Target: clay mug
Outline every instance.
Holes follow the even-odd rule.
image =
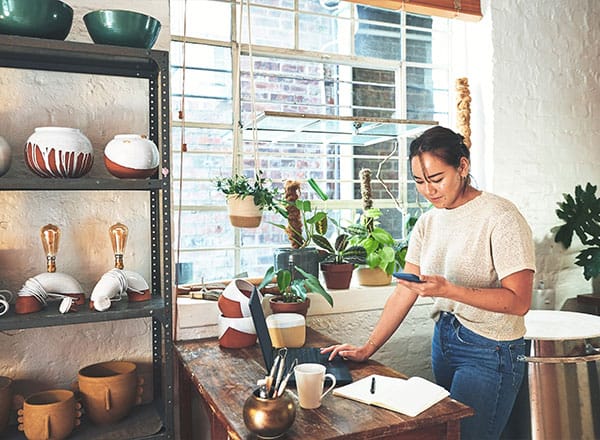
[[[8,424],[9,415],[12,404],[12,379],[4,376],[0,376],[0,434],[5,430]]]
[[[25,399],[23,404],[23,408],[18,410],[18,420],[19,424],[18,429],[24,431],[25,437],[29,440],[61,440],[67,438],[79,423],[79,418],[82,414],[79,410],[81,406],[77,403],[73,392],[69,390],[55,389],[34,394]]]
[[[102,425],[114,423],[120,420],[129,414],[135,404],[141,403],[143,378],[138,378],[136,364],[132,362],[122,361],[108,361],[84,367],[78,373],[78,381],[77,386],[81,394],[86,413],[95,424]]]

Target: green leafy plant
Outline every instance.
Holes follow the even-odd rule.
[[[317,277],[305,271],[298,266],[294,266],[296,270],[306,278],[302,279],[293,279],[291,271],[286,269],[280,269],[276,271],[272,265],[266,272],[258,288],[260,290],[271,282],[275,276],[277,285],[284,302],[302,302],[306,301],[308,291],[319,294],[333,307],[333,299],[320,283]]]
[[[364,264],[366,259],[367,253],[364,247],[359,245],[354,245],[350,246],[350,236],[347,234],[341,234],[337,236],[334,244],[332,244],[324,235],[314,234],[312,239],[315,244],[324,251],[326,255],[322,262],[327,263],[342,264],[346,263],[359,264]]]
[[[263,172],[259,170],[255,176],[253,181],[249,178],[243,175],[236,174],[230,177],[220,177],[215,180],[215,185],[218,190],[226,195],[238,196],[243,199],[249,196],[254,196],[254,204],[264,210],[278,211],[281,209],[278,197],[279,193],[278,189],[272,186],[272,182],[263,176]]]
[[[587,247],[576,256],[575,264],[583,267],[585,280],[589,280],[600,275],[600,198],[595,195],[597,187],[588,182],[584,190],[579,184],[575,188],[574,197],[570,194],[563,194],[564,201],[557,203],[559,207],[556,211],[558,218],[564,221],[563,225],[553,228],[555,235],[555,242],[561,242],[566,250],[571,246],[573,234],[577,235],[583,245]]]
[[[312,239],[315,234],[326,234],[328,226],[328,220],[327,213],[323,210],[315,209],[311,201],[300,198],[300,192],[301,182],[289,180],[285,183],[284,190],[284,197],[281,203],[285,209],[279,209],[278,212],[287,220],[287,224],[270,223],[273,225],[285,231],[290,242],[292,248],[298,249],[306,247],[311,243]],[[308,179],[308,183],[320,199],[324,201],[328,199],[328,197],[313,179]]]

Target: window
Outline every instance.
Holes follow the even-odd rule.
[[[386,187],[374,179],[375,206],[383,210],[382,225],[400,239],[405,216],[420,209],[414,183],[408,180],[409,170],[406,158],[407,138],[367,145],[351,145],[331,142],[327,139],[267,139],[264,134],[250,129],[254,116],[264,111],[278,111],[311,114],[433,120],[447,125],[449,106],[448,20],[368,7],[351,3],[323,0],[255,0],[250,3],[250,29],[248,25],[248,4],[225,0],[171,0],[172,34],[171,60],[173,177],[175,217],[174,233],[178,262],[193,262],[194,281],[226,279],[242,272],[259,277],[273,261],[273,248],[288,245],[284,233],[270,223],[283,223],[283,218],[267,213],[258,229],[237,229],[230,226],[223,196],[214,189],[213,178],[238,172],[250,176],[259,168],[280,187],[286,179],[305,180],[312,176],[333,199],[327,206],[332,216],[346,222],[355,219],[361,208],[358,173],[363,168],[370,168],[374,176],[382,163],[380,176]],[[401,213],[387,191],[391,192],[404,209]],[[303,198],[313,198],[310,188],[306,185]],[[182,137],[188,147],[185,153],[180,152]],[[176,119],[183,105],[185,120]],[[188,15],[185,34],[184,12]]]

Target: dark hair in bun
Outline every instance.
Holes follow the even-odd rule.
[[[469,150],[464,143],[464,137],[447,128],[440,126],[436,126],[427,130],[410,143],[409,160],[426,152],[430,153],[441,159],[449,165],[458,168],[460,165],[460,159],[464,157],[470,160],[470,154]]]

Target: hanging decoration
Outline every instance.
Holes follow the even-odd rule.
[[[471,144],[471,138],[470,117],[471,111],[470,107],[471,99],[468,81],[468,79],[464,77],[456,79],[456,88],[457,96],[456,100],[457,112],[457,128],[464,138],[464,143],[470,150]]]

